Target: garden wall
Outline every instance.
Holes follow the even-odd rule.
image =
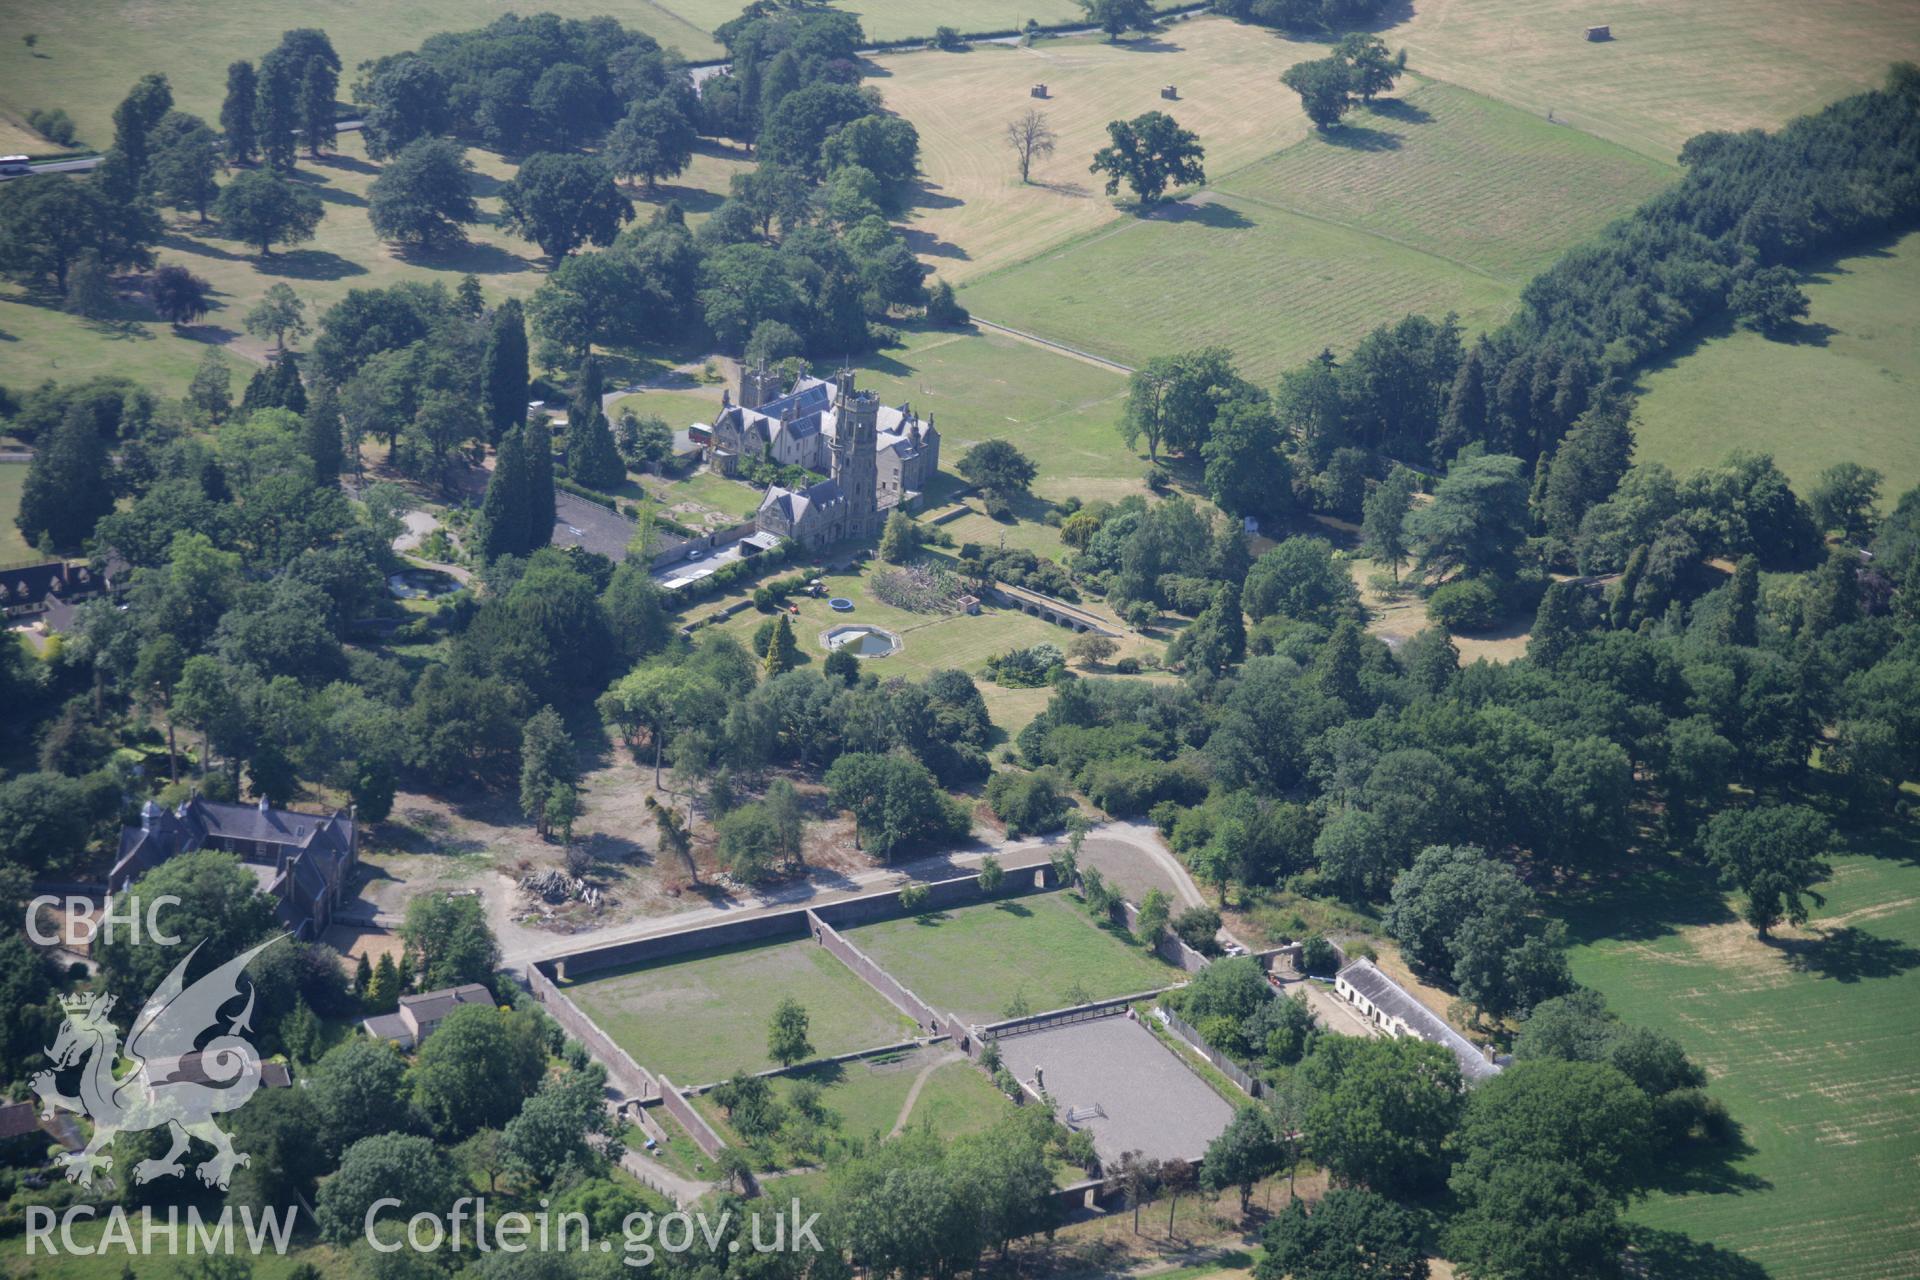
[[[528,968],[528,985],[536,1000],[565,1032],[581,1042],[607,1069],[609,1081],[633,1099],[644,1101],[659,1096],[661,1091],[655,1078],[609,1038],[559,989],[537,964]]]
[[[1252,1098],[1260,1098],[1265,1088],[1260,1081],[1238,1063],[1208,1043],[1197,1030],[1170,1010],[1162,1008],[1159,1012],[1164,1015],[1168,1028],[1181,1039],[1204,1055],[1213,1066]]]
[[[942,1032],[942,1021],[933,1009],[854,945],[841,936],[837,930],[810,909],[806,914],[815,940],[905,1015],[913,1019],[927,1034],[936,1035]]]
[[[663,1076],[661,1080],[661,1101],[666,1110],[682,1125],[696,1144],[710,1157],[717,1157],[727,1145],[693,1106],[682,1092]]]

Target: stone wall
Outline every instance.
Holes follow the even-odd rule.
[[[810,909],[806,914],[815,940],[904,1014],[915,1021],[924,1034],[937,1035],[943,1032],[942,1021],[933,1009],[854,945],[815,912]]]
[[[1209,962],[1206,956],[1191,948],[1168,928],[1156,945],[1155,951],[1161,958],[1191,974],[1200,972]],[[1112,918],[1131,933],[1136,931],[1139,908],[1129,901],[1121,900],[1110,910]]]
[[[528,985],[536,1000],[565,1032],[585,1045],[591,1054],[606,1067],[610,1084],[625,1093],[628,1099],[646,1101],[660,1096],[661,1091],[657,1080],[604,1033],[558,988],[537,964],[528,968]]]
[[[695,1143],[710,1157],[717,1157],[727,1145],[681,1091],[662,1075],[660,1079],[662,1105],[686,1130]]]

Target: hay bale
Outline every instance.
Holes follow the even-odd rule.
[[[1604,42],[1612,39],[1609,25],[1599,25],[1586,28],[1586,39],[1590,42]]]

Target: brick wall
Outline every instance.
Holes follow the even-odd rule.
[[[625,1093],[629,1099],[644,1100],[659,1096],[659,1085],[655,1078],[609,1038],[551,981],[537,964],[528,969],[529,986],[541,1006],[569,1035],[582,1042],[593,1056],[606,1067],[610,1083]]]
[[[814,937],[825,949],[885,998],[897,1009],[916,1022],[923,1033],[930,1035],[941,1034],[942,1021],[931,1007],[847,940],[830,924],[810,909],[806,914]]]
[[[695,1143],[710,1157],[717,1157],[727,1145],[681,1091],[662,1075],[660,1079],[660,1098],[663,1106],[686,1130]]]

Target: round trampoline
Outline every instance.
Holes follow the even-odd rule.
[[[849,612],[853,610],[854,604],[850,599],[842,597],[834,597],[829,600],[830,608],[838,612]]]

